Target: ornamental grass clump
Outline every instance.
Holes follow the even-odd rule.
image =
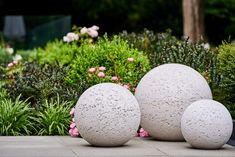
[[[30,104],[25,101],[21,101],[20,98],[20,96],[18,96],[15,101],[13,101],[10,99],[2,98],[4,99],[0,100],[0,135],[5,136],[12,136],[25,135],[29,135],[35,132],[35,130],[33,118],[34,109],[30,108]]]
[[[59,96],[58,96],[56,100],[46,101],[45,102],[40,108],[37,112],[35,116],[36,128],[37,132],[35,132],[39,135],[67,135],[68,130],[70,122],[70,116],[68,113],[73,105],[75,105],[71,102],[65,101],[60,101]]]

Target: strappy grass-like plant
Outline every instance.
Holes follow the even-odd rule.
[[[36,115],[35,120],[37,123],[36,122],[37,134],[40,135],[67,135],[68,133],[69,126],[70,122],[70,115],[68,114],[71,108],[74,104],[71,102],[64,101],[60,101],[59,97],[58,95],[56,100],[47,101],[47,99],[44,104],[42,104],[39,110]]]
[[[2,98],[4,99],[0,100],[0,135],[5,136],[9,136],[14,135],[12,136],[25,135],[29,135],[33,133],[34,129],[33,114],[34,110],[28,106],[30,105],[25,101],[18,100],[20,99],[20,96],[18,96],[15,101],[13,101],[10,99]]]

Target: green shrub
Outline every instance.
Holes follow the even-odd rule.
[[[96,44],[87,43],[85,42],[78,47],[76,57],[71,64],[71,68],[66,79],[69,83],[74,84],[81,81],[81,80],[85,79],[86,83],[91,85],[103,82],[111,82],[112,76],[118,76],[118,82],[124,84],[129,84],[135,86],[141,78],[150,68],[149,61],[147,57],[140,51],[132,47],[125,41],[116,36],[112,40],[108,40],[108,38],[105,34],[104,38],[99,38]],[[96,75],[103,70],[98,70],[98,68],[102,66],[106,68],[105,72],[104,70],[105,77],[101,78]],[[89,73],[89,68],[94,68],[97,70],[93,73]],[[132,62],[128,62],[128,58],[132,58],[135,60]]]
[[[36,56],[36,52],[38,51],[34,50],[25,50],[21,49],[23,50],[17,50],[17,54],[21,55],[23,60],[23,61],[27,61],[31,59],[32,61],[33,56]]]
[[[8,54],[8,52],[4,47],[3,49],[0,45],[0,66],[5,66],[10,62],[12,61],[13,57],[9,52]]]
[[[50,42],[44,47],[46,48],[41,48],[37,49],[36,59],[37,60],[42,64],[47,63],[54,64],[58,62],[60,65],[64,65],[71,64],[69,63],[73,60],[76,53],[78,47],[75,41],[69,44],[64,42],[60,40],[61,41],[55,40],[57,41]]]
[[[233,119],[235,119],[235,104],[225,104],[225,106],[229,111]]]
[[[17,135],[29,135],[33,132],[34,128],[33,118],[32,113],[33,115],[33,109],[29,107],[29,104],[25,101],[19,101],[20,97],[18,96],[15,101],[9,100],[11,99],[6,99],[0,100],[0,135],[4,135],[8,136],[12,135],[16,136]]]
[[[56,100],[47,101],[47,99],[45,102],[40,108],[36,114],[35,122],[36,121],[37,122],[36,126],[38,135],[67,135],[70,123],[70,115],[68,114],[73,104],[72,102],[66,102],[60,101],[59,96],[58,96]]]
[[[163,33],[155,33],[152,31],[145,29],[143,32],[138,34],[134,33],[130,33],[124,32],[119,34],[122,39],[128,40],[128,43],[133,45],[136,48],[145,52],[150,60],[152,68],[162,64],[169,63],[178,63],[187,65],[193,68],[198,71],[202,74],[207,78],[209,82],[217,82],[219,78],[217,73],[216,64],[216,54],[207,48],[204,47],[204,44],[192,44],[187,41],[189,40],[180,40],[173,36],[172,36],[170,31]]]
[[[226,43],[223,43],[218,49],[219,55],[218,53],[219,71],[222,76],[221,77],[221,81],[220,85],[223,90],[225,91],[226,95],[225,97],[226,101],[227,101],[233,104],[235,103],[235,92],[234,94],[235,88],[235,45],[230,44]]]
[[[71,101],[75,102],[85,89],[89,88],[84,82],[80,81],[73,85],[69,85],[65,80],[66,72],[69,70],[68,67],[62,67],[56,64],[52,65],[48,64],[39,64],[35,62],[25,62],[22,71],[18,73],[12,73],[5,76],[5,80],[7,80],[4,86],[3,86],[6,90],[10,97],[13,99],[19,94],[21,94],[21,99],[24,100],[28,99],[32,106],[36,107],[45,101],[57,97],[57,94],[59,94],[62,101]]]

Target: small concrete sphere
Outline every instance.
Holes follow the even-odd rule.
[[[231,116],[228,110],[220,103],[216,101],[212,100],[200,100],[193,103],[188,107],[186,109],[184,113],[183,114],[181,121],[181,125],[182,133],[186,141],[193,147],[203,149],[218,149],[222,147],[228,141],[231,136],[233,128],[233,124]]]
[[[92,145],[97,146],[119,146],[124,144],[130,140],[136,133],[140,123],[140,111],[138,103],[135,97],[130,91],[123,87],[117,84],[111,83],[104,83],[95,85],[86,90],[80,97],[76,105],[75,110],[75,122],[78,130],[81,135],[86,141]]]
[[[157,67],[148,72],[141,80],[138,85],[136,89],[135,95],[140,106],[141,114],[141,126],[152,136],[157,139],[163,140],[174,141],[184,141],[180,126],[181,117],[185,109],[193,102],[202,99],[212,99],[212,94],[209,86],[203,76],[195,70],[187,66],[180,64],[165,64]]]

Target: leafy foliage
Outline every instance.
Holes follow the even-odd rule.
[[[219,55],[218,53],[219,71],[222,76],[221,81],[221,85],[222,89],[226,92],[226,96],[225,99],[231,103],[235,104],[235,92],[234,94],[235,88],[235,46],[231,44],[223,43],[218,49]]]
[[[21,99],[25,100],[27,99],[33,106],[37,106],[43,103],[47,100],[49,101],[52,98],[56,98],[59,93],[61,101],[71,101],[75,102],[83,91],[89,87],[82,81],[75,83],[77,84],[71,85],[67,84],[64,80],[67,72],[69,70],[68,67],[62,67],[58,65],[43,64],[39,64],[35,62],[25,62],[22,72],[18,73],[9,74],[5,76],[7,81],[3,87],[8,91],[10,97],[14,99],[18,94],[21,94]]]
[[[6,49],[1,47],[0,45],[0,66],[4,66],[8,63],[12,61],[13,57],[10,53],[8,53]]]
[[[124,32],[120,33],[120,38],[128,40],[128,44],[133,44],[133,46],[145,52],[150,60],[152,67],[155,67],[162,64],[169,63],[179,63],[187,65],[193,68],[198,71],[206,77],[209,82],[217,82],[219,78],[217,73],[216,66],[216,54],[208,49],[204,47],[204,44],[192,44],[187,41],[189,40],[180,40],[173,36],[172,36],[170,31],[163,33],[155,33],[152,31],[145,29],[143,32],[138,34],[134,33],[130,33]]]
[[[73,102],[60,101],[59,96],[58,96],[56,100],[47,101],[47,99],[45,102],[40,108],[36,115],[35,121],[38,123],[36,123],[37,133],[39,135],[67,135],[68,133],[69,126],[70,122],[70,115],[68,114],[70,110],[73,105]]]
[[[34,128],[33,118],[32,113],[33,113],[33,109],[29,107],[29,104],[25,101],[20,101],[20,96],[18,96],[15,101],[13,101],[10,99],[4,99],[0,100],[0,135],[4,135],[8,136],[12,135],[16,136],[17,135],[29,135],[33,132]]]
[[[74,42],[71,44],[67,44],[60,40],[61,41],[55,40],[57,41],[50,42],[44,47],[46,48],[41,48],[37,49],[37,53],[36,58],[39,62],[39,63],[43,64],[45,63],[54,64],[58,63],[61,65],[68,65],[73,59],[75,55],[77,50],[77,46],[76,42]]]
[[[127,42],[123,40],[116,35],[110,42],[105,34],[104,38],[99,38],[96,44],[92,44],[88,42],[83,42],[77,50],[77,54],[76,57],[71,64],[71,68],[66,79],[69,83],[74,84],[81,81],[85,79],[86,83],[91,85],[103,82],[111,82],[112,76],[117,76],[120,83],[127,83],[135,86],[141,78],[150,68],[149,61],[145,55],[140,51],[134,48],[129,46]],[[95,68],[97,69],[102,66],[106,68],[104,72],[106,77],[100,78],[96,75],[100,72],[96,70],[96,73],[90,74],[89,71],[90,68]],[[132,58],[135,60],[132,62],[128,62],[128,58]]]

